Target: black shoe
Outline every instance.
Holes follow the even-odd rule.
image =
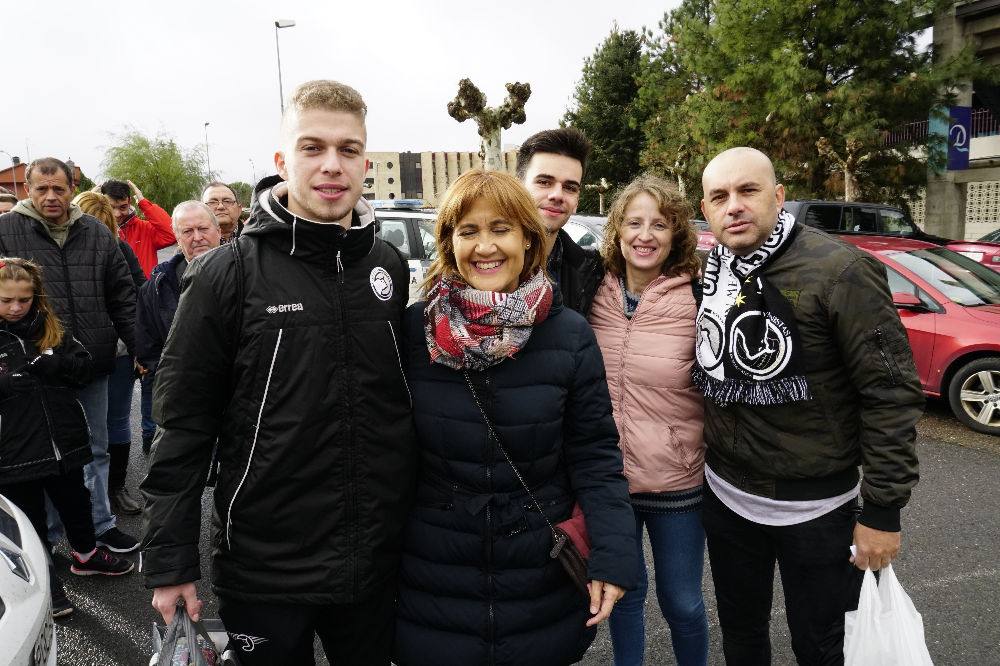
[[[72,553],[73,563],[70,568],[71,573],[82,576],[95,575],[117,576],[129,573],[133,570],[134,566],[132,562],[115,556],[102,547],[98,547],[86,562],[80,561],[78,553]]]
[[[139,547],[139,542],[133,537],[114,527],[97,536],[96,541],[96,546],[102,546],[115,553],[126,553],[135,551]]]
[[[61,582],[58,578],[53,577],[50,581],[50,589],[52,605],[52,614],[53,618],[61,618],[72,614],[75,608],[66,595]]]
[[[117,514],[130,515],[136,515],[142,512],[142,506],[130,495],[127,489],[124,487],[117,492],[111,495],[110,499],[112,511]]]

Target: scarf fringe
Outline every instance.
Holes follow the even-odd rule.
[[[808,401],[813,399],[806,377],[799,375],[760,382],[749,380],[730,378],[719,380],[712,377],[699,367],[695,367],[692,371],[693,384],[704,393],[705,397],[722,406],[735,403],[770,406],[792,402]]]

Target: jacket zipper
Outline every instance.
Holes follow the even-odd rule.
[[[226,527],[226,534],[227,548],[232,551],[231,536],[232,512],[238,495],[247,477],[253,458],[261,424],[262,416],[269,392],[270,385],[283,334],[283,328],[279,330],[265,384],[264,393],[262,397],[256,422],[250,451],[244,472],[231,498],[227,512]]]
[[[41,400],[43,412],[44,413],[51,445],[57,462],[62,461],[62,456],[54,439],[52,422],[47,401],[45,397],[44,391],[40,391],[39,396]]]
[[[58,247],[60,253],[60,257],[67,288],[67,296],[70,312],[70,320],[72,328],[72,332],[75,337],[78,333],[79,329],[76,318],[75,303],[72,292],[72,282],[70,278],[68,265],[64,249],[65,245],[69,239],[69,233],[62,247]]]
[[[492,567],[493,553],[493,531],[491,503],[487,503],[485,515],[486,521],[486,539],[484,544],[486,565],[488,606],[488,665],[493,666],[495,663],[495,620],[494,597],[494,579]],[[491,436],[487,432],[487,443],[485,473],[488,493],[492,494],[494,489],[492,473],[495,451],[495,445]],[[491,391],[489,375],[484,374],[487,391]]]
[[[358,559],[358,519],[354,440],[353,415],[353,408],[350,391],[345,393],[347,412],[348,436],[347,440],[348,502],[351,542],[350,555],[353,572],[353,594],[356,599],[360,589]],[[336,264],[338,279],[337,299],[339,304],[343,338],[345,344],[341,346],[344,384],[347,385],[349,365],[346,343],[349,338],[349,334],[346,316],[346,309],[343,298],[344,282],[344,268],[341,258],[341,250],[337,249]]]
[[[896,377],[885,350],[885,345],[882,332],[880,328],[875,328],[874,331],[881,359],[889,375],[891,384],[896,385]]]
[[[387,325],[390,331],[394,344],[404,385],[408,394],[410,407],[413,408],[412,394],[409,388],[405,373],[402,366],[401,355],[397,340],[391,322],[387,321]]]

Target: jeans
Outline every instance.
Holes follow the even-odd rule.
[[[131,408],[135,379],[133,358],[127,355],[116,357],[113,373],[109,376],[108,391],[108,407],[107,422],[108,440],[111,445],[129,443],[132,437],[130,420]]]
[[[109,466],[107,421],[108,413],[108,392],[109,376],[100,376],[83,388],[78,390],[78,397],[83,407],[91,432],[91,447],[94,460],[84,467],[85,482],[91,495],[92,511],[95,534],[99,535],[116,526],[116,519],[110,508],[108,489]]]
[[[153,399],[153,387],[155,379],[155,364],[150,368],[148,368],[149,372],[140,378],[141,392],[141,423],[142,437],[145,439],[150,439],[155,435],[156,425],[152,417]]]
[[[844,613],[857,608],[863,574],[848,561],[858,509],[857,499],[852,500],[824,515],[804,523],[786,526],[768,526],[748,521],[730,510],[705,485],[703,517],[715,588],[726,663],[730,666],[770,664],[771,660],[769,633],[775,561],[780,572],[793,651],[799,664],[814,665],[843,665]]]
[[[702,595],[702,575],[704,562],[705,542],[700,509],[678,513],[653,513],[633,508],[636,522],[640,579],[637,589],[627,592],[615,606],[609,620],[609,629],[612,640],[615,666],[641,666],[645,649],[645,624],[644,609],[648,586],[643,546],[643,524],[648,532],[653,556],[657,599],[660,609],[670,628],[673,651],[679,666],[705,666],[708,656],[708,623]]]

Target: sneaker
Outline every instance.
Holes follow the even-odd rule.
[[[72,556],[74,561],[70,568],[71,572],[79,576],[94,575],[116,576],[126,574],[133,570],[134,566],[131,561],[118,557],[99,546],[86,562],[80,561],[78,553],[73,552]]]
[[[139,543],[135,538],[114,527],[97,536],[96,541],[96,546],[102,546],[108,550],[115,553],[126,553],[134,551],[138,548]]]
[[[126,515],[136,515],[142,512],[142,506],[132,497],[126,488],[123,488],[110,497],[112,511],[117,514]]]
[[[50,589],[52,605],[52,618],[61,618],[72,614],[75,608],[66,595],[61,582],[55,578],[50,581]]]

